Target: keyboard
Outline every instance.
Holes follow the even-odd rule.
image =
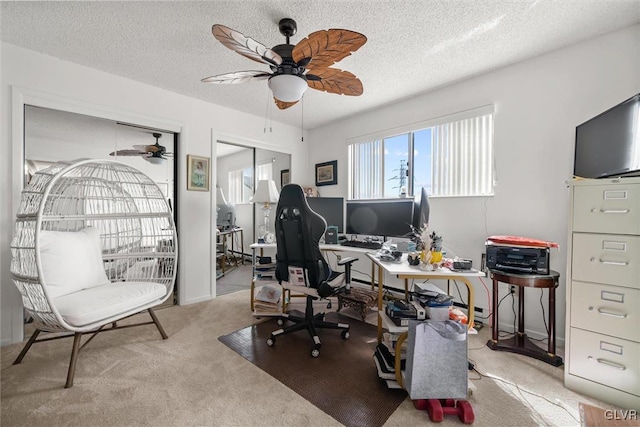
[[[360,248],[373,250],[377,250],[381,248],[383,243],[379,242],[358,241],[356,240],[348,240],[340,243],[341,246]]]

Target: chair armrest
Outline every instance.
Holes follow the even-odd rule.
[[[349,264],[349,265],[358,260],[358,258],[352,257],[343,257],[338,261],[338,265],[344,265]]]

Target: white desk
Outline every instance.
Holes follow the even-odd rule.
[[[433,271],[428,271],[422,270],[417,266],[413,266],[409,265],[406,259],[408,255],[403,255],[401,262],[393,262],[381,261],[375,254],[367,253],[366,255],[378,269],[378,343],[382,343],[382,337],[383,329],[388,329],[391,333],[400,334],[396,344],[396,348],[400,348],[408,335],[408,327],[397,327],[386,315],[383,308],[383,298],[384,276],[385,272],[395,276],[400,279],[404,279],[405,295],[408,295],[408,279],[415,279],[454,280],[460,280],[467,286],[468,294],[468,328],[472,327],[474,320],[474,295],[473,286],[468,278],[477,277],[485,277],[484,273],[477,271],[459,272],[455,272],[445,268],[439,268]],[[403,380],[401,370],[401,362],[400,351],[396,353],[395,365],[396,379],[401,388],[403,386]]]
[[[473,326],[474,316],[474,289],[472,284],[468,279],[474,277],[485,277],[484,272],[474,271],[452,271],[446,268],[439,268],[433,271],[422,270],[417,266],[410,266],[406,260],[407,254],[403,255],[401,262],[393,262],[381,261],[375,254],[367,253],[366,255],[378,269],[378,307],[379,313],[383,313],[383,297],[384,275],[385,272],[395,276],[400,279],[404,279],[405,294],[408,294],[408,280],[412,279],[457,280],[461,281],[466,285],[468,292],[468,327]],[[380,344],[382,337],[382,316],[378,317],[378,341]]]

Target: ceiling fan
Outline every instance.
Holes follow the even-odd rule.
[[[275,46],[271,49],[239,32],[220,24],[213,25],[212,30],[213,36],[225,46],[250,59],[270,66],[271,72],[251,70],[233,72],[204,78],[201,82],[223,84],[233,84],[256,80],[268,80],[268,85],[274,96],[275,102],[279,109],[286,109],[296,104],[302,97],[308,87],[332,93],[359,97],[363,92],[362,82],[353,74],[330,66],[345,58],[360,48],[367,40],[365,36],[353,31],[342,29],[334,29],[315,31],[295,45],[290,44],[290,37],[297,32],[297,24],[292,18],[280,19],[279,26],[280,33],[286,37],[286,43]]]
[[[133,149],[118,150],[109,154],[112,156],[142,156],[143,158],[151,163],[158,164],[164,162],[169,157],[173,156],[173,153],[168,153],[165,147],[159,144],[158,139],[162,137],[162,133],[154,133],[152,134],[156,139],[155,144],[147,145],[133,145]]]

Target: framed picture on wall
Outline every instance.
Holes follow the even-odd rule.
[[[210,158],[190,155],[187,155],[187,190],[205,191],[209,191],[210,173]]]
[[[330,162],[319,163],[315,165],[316,177],[316,186],[331,185],[337,185],[337,160],[329,161]]]
[[[281,170],[281,188],[290,183],[290,170],[288,169],[284,169],[286,170]]]

